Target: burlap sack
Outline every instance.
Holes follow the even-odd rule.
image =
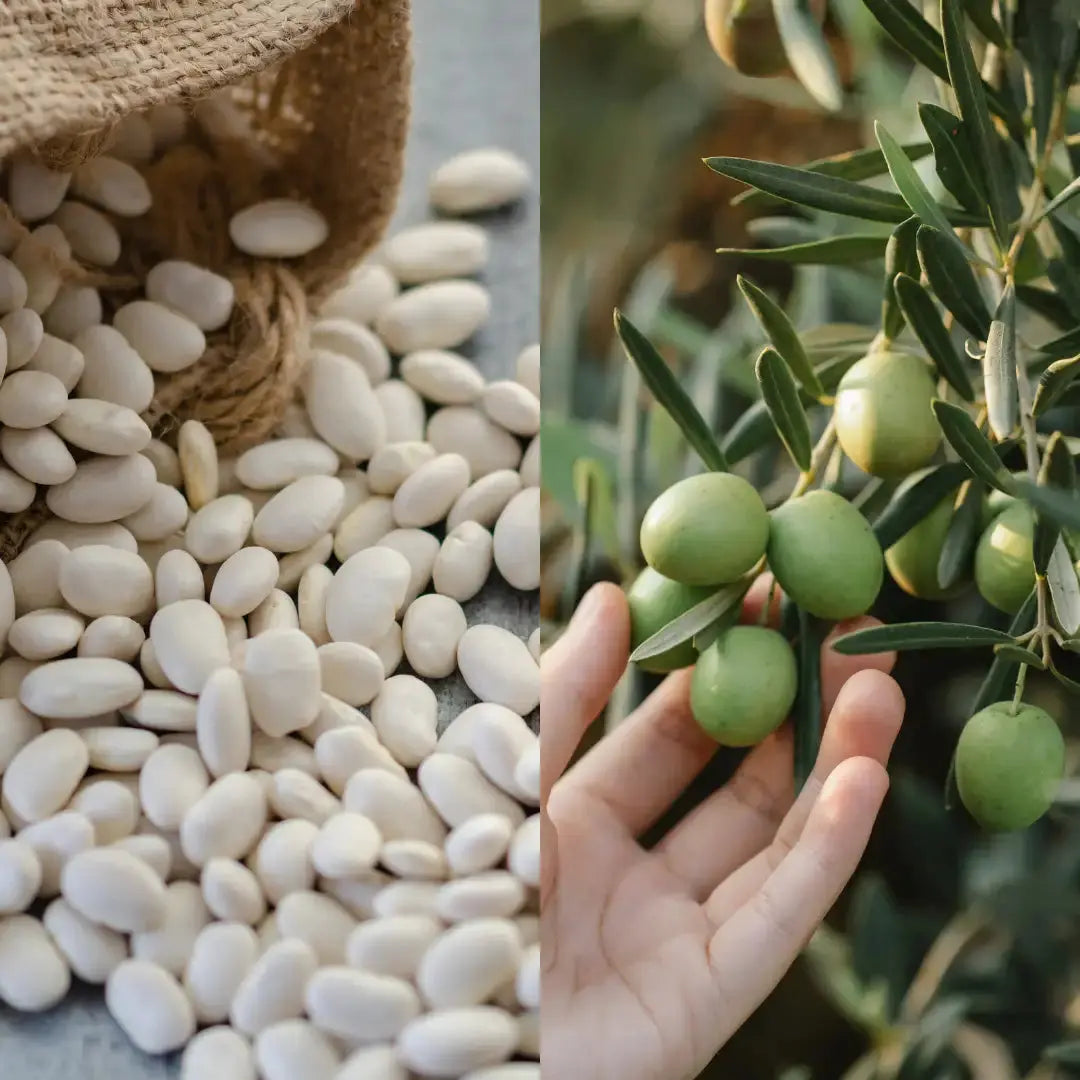
[[[146,170],[155,204],[146,218],[124,223],[124,262],[105,278],[73,264],[64,273],[100,284],[110,308],[125,301],[142,272],[161,257],[185,258],[229,276],[237,288],[237,306],[229,326],[210,337],[206,355],[195,367],[171,377],[156,375],[158,392],[147,419],[162,434],[191,416],[207,424],[226,453],[260,440],[272,430],[293,394],[306,356],[308,299],[324,296],[379,238],[395,205],[407,128],[410,73],[408,0],[8,0],[0,5],[0,160],[15,150],[31,150],[54,166],[72,165],[106,148],[112,125],[130,112],[173,101],[191,104],[226,86],[256,139],[200,132],[199,141],[175,148]],[[307,258],[282,263],[246,258],[229,245],[227,222],[234,211],[259,199],[290,195],[314,204],[330,222],[330,239]],[[41,518],[39,507],[0,524],[0,557],[9,558]],[[20,229],[0,202],[0,226]]]

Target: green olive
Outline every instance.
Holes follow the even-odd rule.
[[[767,554],[769,565],[780,587],[796,604],[818,617],[839,621],[857,616],[867,611],[876,600],[883,578],[883,559],[880,545],[864,516],[841,496],[827,490],[817,490],[783,504],[771,512],[770,539]]]
[[[771,0],[706,0],[705,7],[706,32],[714,51],[733,69],[749,76],[764,77],[779,75],[789,69],[789,63],[776,24]],[[824,18],[825,0],[812,0],[811,7],[820,24]]]
[[[712,594],[715,590],[709,587],[685,585],[667,578],[647,566],[639,575],[627,593],[632,629],[632,650],[679,616]],[[698,656],[692,641],[687,641],[663,653],[640,662],[639,666],[644,670],[657,673],[664,673],[692,665]]]
[[[984,531],[994,519],[1007,508],[1014,505],[1019,501],[1016,497],[996,489],[991,489],[984,503],[983,512],[981,520],[981,527]]]
[[[1035,585],[1035,573],[1033,561],[1034,517],[1027,504],[1017,502],[1007,508],[995,518],[982,534],[975,554],[975,581],[979,592],[987,602],[1006,613],[1013,614],[1021,607]]]
[[[1065,748],[1061,733],[1053,718],[1041,708],[1021,703],[1014,716],[1012,702],[1000,702],[984,708],[969,720],[962,731],[956,750],[955,776],[961,798],[968,811],[979,824],[988,829],[1005,830],[1025,828],[1042,816],[1050,807],[1064,772]]]
[[[942,433],[931,406],[935,393],[934,381],[925,362],[917,356],[899,352],[876,352],[863,357],[846,372],[838,386],[835,403],[837,440],[847,456],[865,472],[884,477],[904,476],[928,464],[941,443]]]
[[[665,577],[688,585],[714,585],[732,582],[754,566],[764,554],[769,532],[769,517],[760,496],[747,481],[730,473],[708,472],[682,480],[665,491],[648,508],[641,527],[640,544],[646,563]]]
[[[955,492],[945,498],[927,515],[885,552],[885,562],[894,580],[908,594],[922,599],[934,601],[946,599],[960,594],[968,583],[962,580],[948,590],[939,586],[937,568],[941,553],[952,518],[955,499]],[[898,489],[897,495],[916,483],[926,474],[921,471],[908,478]]]
[[[690,698],[693,715],[702,729],[724,746],[748,746],[759,742],[783,723],[794,703],[797,686],[797,664],[791,647],[782,635],[771,629],[754,626],[736,626],[726,631],[701,654],[693,671]]]

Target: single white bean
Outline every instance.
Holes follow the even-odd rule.
[[[137,959],[124,961],[111,973],[106,984],[105,1002],[109,1013],[136,1047],[146,1054],[164,1054],[180,1049],[195,1035],[196,1023],[193,1009],[178,980],[162,967],[152,962]]]

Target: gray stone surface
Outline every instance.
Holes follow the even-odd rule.
[[[431,169],[456,151],[486,145],[506,146],[525,157],[539,176],[539,5],[531,0],[413,0],[415,28],[415,89],[406,181],[397,218],[398,224],[413,224],[427,217],[426,180]],[[0,1006],[0,1080],[165,1080],[179,1075],[176,1059],[148,1059],[132,1048],[104,1010],[100,991],[79,986],[60,1008],[41,1016],[20,1016]],[[507,376],[521,347],[539,338],[539,197],[535,190],[525,206],[487,218],[492,235],[492,263],[487,276],[495,306],[491,323],[478,338],[471,354],[489,377]],[[492,583],[466,608],[470,623],[494,620],[525,637],[538,622],[538,598],[514,593],[500,583]],[[440,718],[444,723],[473,700],[459,680],[446,680],[440,688]]]

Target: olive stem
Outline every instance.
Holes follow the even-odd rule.
[[[836,441],[836,432],[835,417],[832,416],[813,450],[809,467],[806,471],[801,473],[791,493],[788,497],[789,501],[806,493],[814,483],[818,474],[828,458]]]
[[[1022,698],[1028,669],[1028,663],[1021,663],[1018,672],[1010,712],[1013,716],[1017,715]]]

